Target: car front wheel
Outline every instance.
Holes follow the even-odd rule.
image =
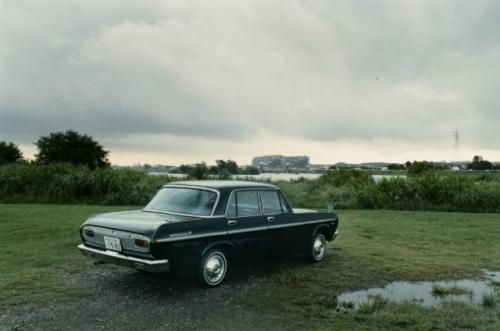
[[[205,287],[215,287],[221,284],[224,279],[227,272],[228,266],[227,258],[223,250],[218,249],[214,249],[207,252],[202,256],[198,270],[198,279],[199,283]]]
[[[323,260],[326,254],[326,245],[327,241],[325,237],[322,233],[317,233],[319,234],[314,235],[309,245],[307,253],[308,258],[313,262],[318,262]]]

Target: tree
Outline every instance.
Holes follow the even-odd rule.
[[[40,152],[35,155],[37,163],[45,164],[61,162],[70,163],[76,165],[85,165],[91,169],[109,167],[110,163],[107,157],[109,152],[104,150],[102,146],[90,136],[70,130],[63,132],[50,133],[49,136],[41,136],[35,144]]]
[[[189,174],[190,170],[191,172],[192,167],[188,165],[182,164],[178,167],[178,171],[183,174]]]
[[[494,167],[492,163],[490,161],[484,160],[482,156],[477,155],[473,157],[472,163],[470,163],[467,167],[468,169],[473,170],[490,170],[494,169]]]
[[[389,164],[387,167],[388,170],[403,170],[405,169],[405,165],[396,163],[391,163],[393,164]]]
[[[200,163],[195,165],[192,167],[189,173],[189,177],[195,178],[198,179],[206,179],[208,176],[208,168],[205,163]]]
[[[223,161],[225,160],[216,160],[216,166],[214,166],[210,167],[210,173],[213,174],[217,175],[219,179],[226,179],[230,177],[232,175],[241,173],[241,169],[240,169],[235,161],[231,160]]]
[[[11,142],[1,141],[0,142],[0,165],[11,163],[13,163],[23,161],[22,153],[18,147],[18,146]]]
[[[197,164],[192,165],[188,165],[182,164],[182,165],[178,167],[179,172],[185,174],[187,174],[189,178],[201,179],[205,179],[208,178],[209,173],[209,169],[206,164],[206,163],[202,162]]]
[[[232,174],[238,174],[240,171],[240,169],[236,162],[232,160],[227,160],[226,162],[226,166],[229,173]]]
[[[435,169],[434,165],[430,162],[426,161],[415,161],[413,162],[407,161],[405,165],[408,170],[408,174],[411,175],[417,175],[425,173],[431,171]]]
[[[226,160],[228,161],[220,160],[216,160],[216,164],[218,171],[219,174],[225,174],[223,173],[233,174],[237,174],[241,171],[240,170],[236,162],[232,160]]]
[[[259,169],[253,166],[248,166],[243,170],[244,174],[255,175],[261,174],[260,173]]]

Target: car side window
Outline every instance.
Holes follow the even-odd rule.
[[[230,199],[228,202],[228,204],[226,216],[229,217],[235,217],[237,216],[236,203],[236,194],[231,194]]]
[[[279,192],[278,194],[280,199],[281,205],[284,214],[285,213],[292,213],[291,207],[289,205],[284,198],[283,195]]]
[[[268,190],[265,190],[261,191],[261,198],[264,215],[268,215],[281,214],[282,212],[280,200],[280,198],[277,191]]]
[[[238,217],[242,217],[255,216],[261,215],[258,199],[258,191],[236,191],[236,201],[237,211],[236,213]]]

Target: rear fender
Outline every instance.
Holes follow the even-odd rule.
[[[204,248],[200,255],[201,256],[202,256],[207,252],[212,249],[216,247],[226,247],[230,249],[230,252],[227,252],[230,254],[234,248],[234,244],[231,241],[227,240],[221,240],[211,243]]]

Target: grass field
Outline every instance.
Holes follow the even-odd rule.
[[[498,295],[489,298],[486,307],[472,307],[465,304],[451,303],[438,309],[425,308],[413,303],[394,304],[383,300],[374,300],[360,311],[346,313],[337,311],[337,294],[343,291],[384,285],[395,280],[461,279],[480,276],[482,268],[500,271],[500,215],[427,212],[340,210],[340,239],[329,250],[328,259],[317,265],[283,259],[264,264],[270,279],[262,289],[240,300],[242,305],[255,310],[270,310],[284,325],[317,329],[442,329],[484,329],[496,330],[500,328],[500,304]],[[0,205],[0,311],[14,309],[29,303],[37,305],[64,300],[74,300],[93,294],[65,283],[64,279],[68,274],[84,271],[88,266],[75,247],[79,243],[78,228],[82,221],[92,213],[128,209],[124,207],[113,207],[70,205]]]
[[[81,223],[90,215],[99,212],[105,212],[126,209],[126,207],[116,208],[97,206],[65,205],[11,205],[5,204],[0,206],[0,294],[0,309],[31,303],[44,303],[60,299],[64,299],[86,295],[85,292],[64,285],[61,278],[63,274],[81,271],[85,266],[85,258],[77,251],[76,246],[80,239],[78,230]]]
[[[247,302],[255,307],[270,307],[285,320],[294,325],[322,329],[352,329],[385,330],[407,328],[429,330],[484,329],[500,330],[500,303],[491,308],[472,308],[464,304],[448,304],[441,309],[425,308],[415,303],[395,304],[376,299],[361,311],[354,313],[336,312],[336,294],[346,290],[382,286],[394,280],[427,280],[472,278],[481,275],[481,268],[500,271],[500,214],[479,214],[395,211],[352,211],[344,210],[339,212],[341,223],[341,237],[327,260],[312,267],[306,264],[290,268],[281,264],[276,266],[273,283],[267,290],[252,297]]]

